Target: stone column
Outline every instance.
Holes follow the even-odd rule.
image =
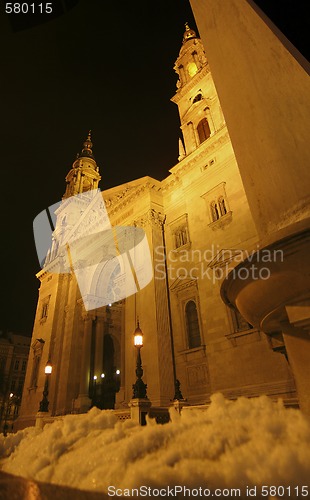
[[[214,124],[213,119],[210,108],[208,105],[204,110],[206,114],[206,116],[209,126],[210,130],[210,134],[212,135],[216,132]]]
[[[83,188],[83,179],[85,175],[86,174],[81,173],[80,176],[80,180],[78,190],[79,195],[81,192],[82,194]]]
[[[103,316],[98,316],[97,314],[96,327],[96,331],[95,354],[95,366],[94,373],[98,378],[98,382],[100,383],[101,382],[100,377],[103,372],[103,356],[104,334],[104,320]]]
[[[91,344],[92,326],[93,318],[91,315],[85,314],[84,319],[83,343],[82,348],[82,355],[80,377],[80,384],[79,395],[75,406],[79,408],[79,412],[82,413],[88,411],[91,405],[91,400],[89,397],[89,385],[91,353]]]
[[[309,390],[310,384],[310,299],[308,299],[286,306],[286,312],[289,322],[283,328],[283,336],[286,348],[287,355],[294,375],[301,409],[305,412],[310,415],[310,394]]]
[[[223,110],[253,219],[260,239],[260,251],[255,253],[256,277],[249,267],[255,259],[244,261],[224,280],[221,291],[223,298],[227,304],[238,309],[249,322],[266,333],[282,331],[290,362],[296,382],[301,408],[310,413],[309,395],[310,391],[309,362],[306,354],[309,350],[309,337],[298,328],[291,328],[288,307],[309,298],[310,280],[309,260],[310,248],[310,198],[309,194],[310,176],[310,142],[308,136],[310,116],[310,80],[306,70],[310,65],[251,0],[190,0],[202,40],[205,45],[214,81]],[[270,274],[269,278],[257,277],[265,263],[258,259],[261,252],[272,256],[272,262],[268,263]],[[234,273],[242,268],[250,272],[244,281]],[[273,253],[275,247],[283,252],[283,260],[276,260]],[[309,321],[309,310],[306,314]]]
[[[186,83],[187,79],[186,80],[186,75],[183,65],[182,65],[180,66],[179,67],[179,74],[182,86],[183,85]]]
[[[80,192],[81,175],[81,172],[78,168],[77,175],[75,185],[75,193],[73,194],[76,194]]]
[[[194,128],[194,126],[192,122],[189,122],[187,125],[189,132],[188,137],[189,135],[190,141],[189,147],[190,151],[188,152],[193,152],[197,147],[197,141],[196,134]]]

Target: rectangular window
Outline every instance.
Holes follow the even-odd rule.
[[[173,238],[173,246],[174,250],[183,248],[190,245],[189,233],[188,224],[188,214],[184,214],[173,221],[169,224]]]
[[[225,188],[225,182],[222,182],[201,196],[205,200],[209,214],[210,219],[210,223],[209,225],[213,228],[217,226],[222,227],[230,222],[232,213],[229,207],[228,201]]]
[[[27,360],[23,360],[22,363],[22,370],[23,372],[26,371],[27,364]]]
[[[24,381],[23,379],[19,379],[18,383],[17,390],[18,395],[21,395],[22,394],[23,384],[24,386]]]
[[[41,315],[40,320],[45,320],[47,318],[48,314],[48,310],[49,306],[50,296],[49,296],[45,298],[44,299],[41,303],[42,305],[41,311]]]
[[[31,387],[35,387],[37,386],[37,382],[39,367],[40,362],[41,358],[40,356],[34,356],[33,363],[32,373],[31,380]]]
[[[188,339],[188,345],[189,349],[199,347],[201,344],[198,315],[196,304],[193,300],[187,302],[185,309],[186,319],[186,323]]]
[[[17,371],[19,368],[19,360],[17,360],[19,359],[15,360],[14,366],[14,370]]]
[[[42,307],[41,319],[45,318],[47,317],[48,309],[48,304],[46,303],[44,303]]]

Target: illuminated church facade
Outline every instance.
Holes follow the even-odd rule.
[[[228,308],[220,297],[220,287],[228,271],[257,249],[258,238],[223,115],[202,42],[187,25],[179,55],[174,68],[179,77],[173,101],[179,108],[182,136],[179,146],[179,160],[162,182],[148,176],[102,191],[111,226],[143,227],[149,244],[154,276],[148,285],[126,298],[96,309],[86,311],[74,273],[52,273],[56,251],[52,248],[48,256],[50,267],[39,272],[40,287],[20,416],[16,428],[34,424],[45,382],[44,367],[49,360],[54,368],[49,379],[49,411],[53,416],[87,411],[93,403],[103,408],[127,408],[132,396],[132,385],[135,381],[136,353],[133,343],[133,336],[138,320],[144,335],[144,346],[142,351],[143,379],[147,386],[148,397],[154,406],[169,406],[175,395],[175,381],[179,379],[183,396],[191,406],[208,403],[212,393],[221,392],[228,398],[266,394],[274,398],[281,397],[292,405],[296,398],[294,379],[286,358],[284,345],[281,338],[270,338],[246,322],[238,311]],[[66,178],[67,186],[63,201],[58,211],[54,236],[60,233],[66,213],[66,201],[69,197],[97,188],[101,177],[92,149],[90,134]]]

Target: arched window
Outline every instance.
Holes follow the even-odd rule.
[[[200,93],[196,95],[193,100],[193,104],[201,100],[202,100],[202,94]]]
[[[186,322],[188,341],[189,348],[199,347],[201,344],[198,316],[197,310],[195,302],[191,300],[187,303],[185,308]]]
[[[211,210],[212,221],[215,221],[219,219],[219,213],[217,203],[214,201],[212,201],[210,206]]]
[[[221,196],[218,200],[218,203],[220,211],[221,216],[224,216],[227,212],[227,211],[224,198],[222,197]]]
[[[211,132],[210,129],[208,122],[206,118],[203,118],[199,123],[197,127],[197,131],[199,139],[200,144],[210,137]]]

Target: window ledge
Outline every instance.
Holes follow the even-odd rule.
[[[176,252],[177,252],[190,248],[191,244],[191,241],[190,241],[185,244],[176,248],[175,247],[173,251]]]
[[[232,218],[232,211],[230,211],[225,214],[225,215],[207,225],[212,229],[223,228],[231,222]]]
[[[235,332],[225,335],[228,340],[229,340],[243,336],[250,335],[254,333],[260,332],[260,330],[256,328],[251,328],[253,329],[249,329]]]
[[[178,351],[179,354],[190,354],[194,352],[203,351],[205,352],[206,348],[205,344],[200,346],[192,348],[188,348],[184,350]]]
[[[32,391],[36,391],[36,390],[38,386],[36,384],[35,386],[29,387],[28,388],[28,392]]]

